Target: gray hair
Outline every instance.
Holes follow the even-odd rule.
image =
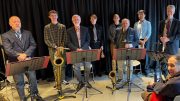
[[[72,16],[72,22],[74,18],[77,17],[81,20],[81,17],[78,15],[76,14]]]
[[[175,6],[173,5],[169,5],[168,4],[167,9],[169,8],[173,10],[175,13]]]

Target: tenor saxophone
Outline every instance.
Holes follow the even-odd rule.
[[[64,62],[64,60],[62,56],[63,53],[63,49],[58,47],[54,55],[54,61],[53,62],[56,68],[55,69],[55,80],[56,88],[61,91],[62,91],[61,83],[62,79],[61,72],[62,66]]]
[[[110,78],[113,85],[113,89],[116,83],[116,61],[114,60],[112,60],[112,70],[109,74],[109,78]]]

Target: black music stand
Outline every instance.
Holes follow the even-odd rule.
[[[85,62],[90,62],[95,61],[100,59],[100,50],[98,49],[93,49],[91,50],[85,50],[79,51],[67,52],[66,54],[67,60],[67,64],[83,63],[84,64],[84,68],[87,68],[85,66]],[[87,90],[88,80],[86,78],[86,71],[84,71],[84,86],[86,97],[87,99]],[[90,85],[90,89],[91,88],[101,93],[102,95],[102,92],[95,88]],[[80,89],[76,91],[75,94],[80,90],[82,89]],[[87,69],[83,69],[85,70]]]
[[[138,60],[143,59],[145,58],[146,50],[147,49],[133,48],[121,48],[117,49],[114,49],[114,53],[113,58],[115,60],[125,60],[127,61],[126,66],[127,64],[127,82],[126,82],[116,89],[124,88],[122,87],[125,86],[127,83],[128,85],[128,92],[127,101],[129,101],[129,98],[131,90],[131,84],[132,84],[141,89],[144,91],[144,89],[140,87],[136,84],[131,81],[130,74],[130,60]]]
[[[163,52],[151,51],[147,51],[147,53],[151,60],[155,61],[161,65],[162,62],[163,63],[167,63],[169,55]],[[165,80],[165,77],[163,76],[161,70],[162,72],[163,67],[161,66],[160,67],[161,71],[159,71],[161,76],[160,75],[160,79],[159,77],[158,79],[156,75],[158,74],[154,73],[154,82],[162,82],[160,81]]]
[[[49,60],[49,56],[45,56],[41,57],[35,57],[28,60],[15,62],[10,62],[6,64],[6,76],[8,76],[15,75],[20,73],[24,73],[28,71],[34,71],[39,69],[43,69],[47,67]],[[31,101],[33,101],[33,97],[30,95],[28,95],[27,98],[30,97],[31,97]]]

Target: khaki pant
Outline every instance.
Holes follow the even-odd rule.
[[[127,62],[129,61],[125,60],[118,60],[117,62],[118,66],[118,70],[119,78],[117,79],[127,80],[127,78],[125,74],[129,75],[129,74],[130,73],[130,78],[132,77],[133,68],[132,64],[132,60],[130,60],[130,65],[129,63],[130,67],[129,65],[130,68],[129,68],[127,68],[127,64],[128,66]],[[129,69],[130,69],[130,72],[129,71]]]

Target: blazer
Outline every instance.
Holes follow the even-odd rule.
[[[138,44],[139,40],[138,36],[137,31],[130,27],[127,29],[127,32],[125,36],[125,40],[128,42],[131,42],[133,46],[134,49]],[[125,48],[125,45],[124,47],[120,47],[122,46],[120,45],[124,43],[119,41],[122,41],[120,40],[122,33],[123,35],[122,29],[123,28],[121,28],[119,33],[117,35],[116,33],[115,42],[116,48]]]
[[[164,52],[165,50],[165,53],[172,55],[174,55],[178,53],[179,46],[180,34],[180,21],[174,18],[173,19],[171,23],[170,31],[171,32],[167,33],[167,37],[171,40],[170,41],[166,43],[166,46]],[[160,22],[159,29],[159,40],[161,43],[160,38],[161,37],[163,36],[163,34],[165,24],[165,20],[163,20]],[[159,51],[162,51],[162,44],[160,44]]]
[[[109,28],[109,41],[110,39],[111,43],[114,43],[116,34],[120,32],[121,26],[121,22],[116,28],[116,25],[114,23],[110,25]]]
[[[7,32],[3,34],[2,35],[2,40],[3,46],[5,50],[5,52],[9,61],[17,61],[17,58],[19,53],[24,53],[28,55],[26,56],[32,57],[33,55],[33,53],[36,47],[36,44],[34,39],[30,31],[25,30],[21,30],[22,37],[21,35],[21,37],[22,41],[21,41],[16,37],[15,32],[15,31],[11,29],[12,30],[10,30]]]
[[[75,51],[78,49],[76,48],[81,48],[85,50],[89,49],[89,46],[90,40],[88,28],[81,26],[80,27],[80,33],[81,43],[81,47],[79,46],[78,39],[76,32],[74,27],[72,27],[68,29],[67,30],[68,40],[68,44],[67,45],[70,49],[71,51]]]
[[[97,41],[94,40],[94,34],[93,29],[93,25],[90,25],[89,27],[90,41],[90,47],[93,49],[97,49],[101,47],[102,45],[103,47],[103,30],[101,26],[97,24],[95,25],[96,29],[97,37]]]
[[[149,39],[151,35],[151,22],[148,21],[144,19],[144,21],[142,23],[142,39],[146,39],[145,38]],[[139,21],[134,24],[134,29],[137,30],[138,30],[137,25],[138,27],[138,23]],[[139,38],[140,34],[138,31],[138,36]]]

